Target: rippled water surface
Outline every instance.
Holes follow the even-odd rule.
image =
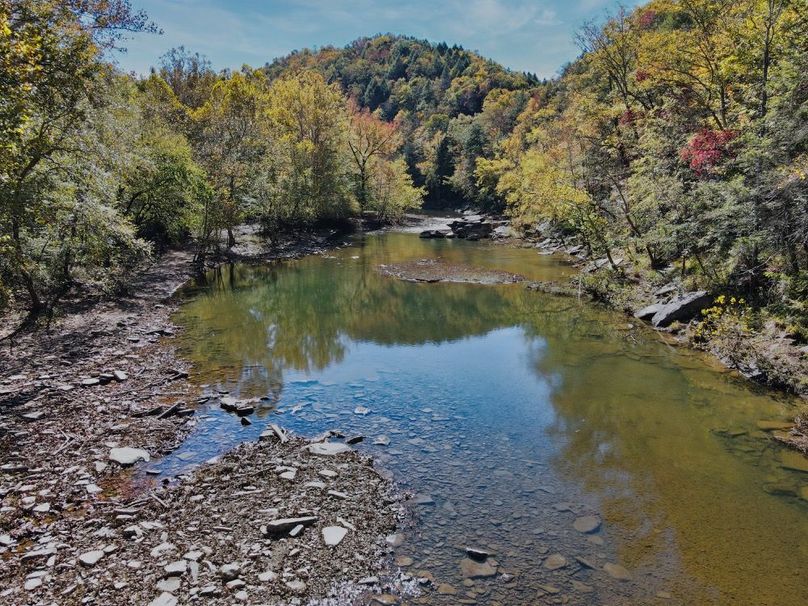
[[[423,240],[412,234],[372,235],[331,254],[262,267],[234,266],[210,274],[208,285],[195,291],[177,317],[185,329],[181,347],[210,392],[225,390],[238,397],[264,397],[250,427],[214,406],[200,410],[203,421],[184,445],[159,465],[170,473],[258,436],[269,421],[308,436],[330,429],[366,437],[358,447],[373,454],[404,488],[419,496],[414,523],[397,553],[415,560],[409,571],[426,570],[458,591],[450,597],[427,591],[421,603],[536,604],[717,604],[797,606],[808,603],[808,502],[799,496],[808,487],[808,473],[799,471],[756,422],[788,418],[793,402],[753,391],[747,383],[694,353],[664,345],[658,336],[620,316],[577,301],[531,292],[520,285],[416,284],[381,276],[377,265],[426,257],[519,273],[533,279],[559,280],[572,271],[559,260],[530,251],[461,241]],[[495,578],[464,582],[459,566],[465,545],[489,550],[500,574]],[[599,532],[584,535],[573,528],[575,518],[589,513],[603,520]],[[631,580],[615,580],[602,568],[616,563],[628,570]],[[549,571],[542,562],[554,552],[563,555],[568,565]],[[386,435],[387,446],[372,443]]]

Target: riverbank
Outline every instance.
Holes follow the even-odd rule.
[[[167,253],[133,280],[127,296],[112,299],[76,300],[46,329],[21,333],[2,345],[0,364],[5,370],[0,385],[0,449],[5,453],[0,470],[0,557],[4,562],[0,595],[2,604],[78,603],[89,600],[104,603],[172,604],[198,594],[211,596],[211,604],[278,594],[310,600],[356,593],[357,589],[337,588],[338,582],[374,575],[384,554],[383,536],[395,526],[395,502],[390,485],[374,472],[369,460],[348,451],[328,462],[309,452],[301,440],[247,445],[179,481],[141,473],[149,462],[175,449],[195,426],[200,382],[177,352],[173,340],[179,330],[170,320],[180,301],[173,295],[192,278],[192,251],[180,250]],[[343,243],[331,233],[308,234],[265,245],[253,228],[243,228],[236,248],[213,263],[237,260],[267,261],[318,253]],[[315,520],[270,536],[259,530],[276,519],[315,516]],[[336,548],[350,555],[348,570],[340,568],[328,543],[345,532]]]

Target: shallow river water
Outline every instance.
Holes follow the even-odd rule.
[[[522,285],[416,284],[385,277],[376,270],[380,264],[427,258],[519,273],[531,279],[555,280],[572,272],[560,259],[537,255],[535,251],[461,241],[423,240],[412,234],[393,233],[359,238],[356,245],[323,255],[261,267],[233,266],[210,273],[208,285],[194,290],[176,319],[185,329],[180,346],[210,393],[226,390],[234,396],[264,398],[250,427],[216,407],[201,410],[199,426],[180,449],[159,463],[164,473],[175,473],[260,434],[268,423],[275,422],[306,436],[332,429],[366,438],[356,447],[372,454],[414,498],[415,515],[396,554],[413,558],[407,572],[426,570],[458,591],[454,596],[425,591],[421,604],[538,604],[717,604],[798,606],[808,602],[808,471],[758,427],[759,420],[785,420],[793,409],[788,399],[755,391],[748,383],[696,353],[667,345],[651,331],[619,315],[578,301],[528,291]],[[466,546],[488,550],[499,575],[465,582],[459,566]],[[576,518],[594,514],[602,523],[597,531],[586,535],[573,528]],[[615,579],[603,568],[629,575],[629,580]]]

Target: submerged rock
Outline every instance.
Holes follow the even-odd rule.
[[[587,534],[596,532],[600,529],[601,521],[597,516],[587,515],[589,516],[583,516],[576,519],[573,525],[576,531]]]
[[[498,570],[488,562],[477,562],[469,558],[464,558],[460,563],[460,568],[462,576],[467,579],[486,578],[495,576]]]
[[[613,578],[617,580],[626,581],[631,580],[632,576],[630,572],[624,567],[618,564],[611,563],[607,563],[603,566],[603,570]]]
[[[562,555],[558,553],[554,553],[547,557],[543,564],[544,569],[552,571],[560,569],[567,566],[568,562],[566,558]]]

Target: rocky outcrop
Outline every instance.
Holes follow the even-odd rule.
[[[676,297],[667,303],[659,303],[651,305],[637,311],[635,317],[649,321],[655,328],[662,328],[670,326],[673,322],[687,322],[698,316],[700,312],[711,304],[713,298],[705,291],[694,291]]]

